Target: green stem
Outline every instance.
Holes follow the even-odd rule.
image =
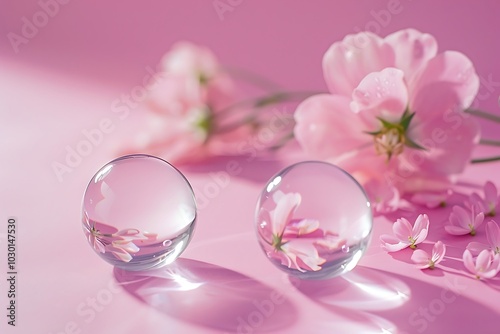
[[[482,118],[496,122],[500,123],[500,116],[490,113],[475,109],[467,109],[463,112]]]
[[[494,146],[500,146],[500,141],[484,139],[481,139],[479,143],[479,144],[483,145]]]
[[[475,159],[471,160],[471,164],[483,163],[496,161],[500,161],[500,156],[496,156],[494,157],[483,158]]]
[[[225,126],[216,127],[213,131],[217,134],[230,132],[242,126],[250,123],[255,121],[257,116],[253,114],[236,121],[229,124],[223,125]]]
[[[267,106],[279,103],[290,101],[299,101],[314,95],[319,94],[319,92],[278,92],[268,95],[241,101],[234,104],[223,109],[216,113],[215,112],[214,118],[219,118],[226,115],[230,113],[234,110],[243,107],[251,107],[257,109]]]

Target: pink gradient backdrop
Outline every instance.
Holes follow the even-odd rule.
[[[41,9],[37,1],[3,0],[0,5],[0,123],[2,163],[0,170],[0,269],[0,309],[5,311],[7,285],[3,276],[6,271],[5,220],[14,215],[18,220],[18,326],[14,329],[7,325],[2,310],[0,326],[1,333],[188,333],[235,332],[240,322],[261,311],[262,322],[252,332],[321,333],[441,333],[445,332],[468,333],[475,329],[482,333],[496,333],[498,328],[500,285],[498,279],[485,284],[467,277],[459,259],[468,239],[456,239],[445,235],[440,225],[446,218],[450,208],[430,212],[432,241],[440,240],[451,245],[444,270],[422,272],[414,269],[407,251],[390,256],[379,248],[378,235],[390,232],[392,217],[376,219],[373,242],[358,268],[347,277],[325,282],[295,282],[276,270],[263,256],[253,233],[253,218],[256,199],[264,182],[286,163],[282,160],[238,160],[242,169],[212,200],[206,198],[201,208],[195,238],[175,268],[191,282],[174,285],[159,277],[117,289],[114,282],[133,282],[134,277],[122,276],[98,258],[87,244],[80,227],[80,208],[83,192],[89,180],[98,168],[115,157],[113,147],[128,137],[140,112],[138,107],[123,122],[110,110],[111,102],[142,83],[148,67],[154,68],[165,51],[177,40],[188,40],[211,47],[224,64],[247,69],[263,74],[290,89],[326,90],[321,71],[321,57],[330,44],[368,25],[384,36],[399,29],[413,27],[432,34],[438,39],[440,50],[459,50],[471,58],[485,83],[481,86],[479,107],[499,115],[500,75],[498,33],[500,29],[500,4],[496,1],[400,1],[400,12],[382,25],[376,21],[372,11],[386,10],[390,1],[243,1],[220,19],[211,1],[142,1],[140,5],[115,1],[96,4],[75,0],[60,6],[58,13],[15,53],[7,37],[8,32],[20,33],[24,16],[30,18]],[[84,138],[82,130],[96,128],[105,117],[111,120],[113,128],[89,154],[59,182],[50,165],[55,161],[64,162],[67,146],[73,147]],[[200,196],[214,174],[224,169],[228,160],[215,159],[205,164],[182,168]],[[470,167],[461,179],[465,193],[489,178],[500,186],[499,163]],[[482,122],[485,137],[500,139],[495,127]],[[272,312],[262,308],[275,295]],[[480,148],[477,156],[496,152]],[[436,311],[428,316],[420,313],[422,309]]]

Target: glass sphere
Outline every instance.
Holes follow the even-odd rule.
[[[146,155],[129,155],[113,160],[101,168],[90,181],[84,194],[82,216],[83,230],[91,246],[100,257],[114,266],[127,270],[144,270],[161,267],[174,261],[186,248],[192,236],[196,218],[196,205],[193,191],[185,177],[174,167],[160,158]]]
[[[283,271],[303,279],[325,279],[340,275],[354,268],[368,246],[372,229],[372,214],[369,201],[362,187],[347,172],[329,163],[314,161],[308,161],[295,164],[286,168],[270,179],[263,190],[257,203],[256,216],[256,226],[258,239],[261,247],[271,262]]]

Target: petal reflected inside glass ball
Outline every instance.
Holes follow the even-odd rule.
[[[196,219],[196,204],[192,189],[185,177],[169,163],[156,157],[145,155],[130,155],[113,160],[101,168],[90,181],[84,195],[82,213],[83,230],[91,246],[100,257],[114,266],[128,270],[143,270],[162,267],[174,261],[186,248],[192,236]]]
[[[308,161],[296,164],[286,168],[269,180],[259,198],[256,211],[256,226],[259,243],[270,261],[279,268],[288,273],[304,279],[325,279],[340,275],[354,268],[367,248],[371,236],[372,226],[372,214],[369,201],[362,187],[345,171],[329,163],[313,161]]]

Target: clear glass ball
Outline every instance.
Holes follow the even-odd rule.
[[[129,155],[113,160],[101,168],[90,181],[84,195],[82,213],[83,230],[91,246],[100,257],[111,264],[122,269],[135,271],[159,268],[172,262],[183,252],[192,237],[196,218],[196,204],[192,188],[184,176],[174,167],[162,159],[146,155]]]
[[[325,279],[340,275],[354,268],[366,249],[370,240],[373,222],[370,203],[363,189],[352,176],[338,167],[328,163],[316,161],[306,161],[289,166],[270,179],[263,190],[257,204],[255,224],[260,245],[270,261],[283,271],[303,279]]]

